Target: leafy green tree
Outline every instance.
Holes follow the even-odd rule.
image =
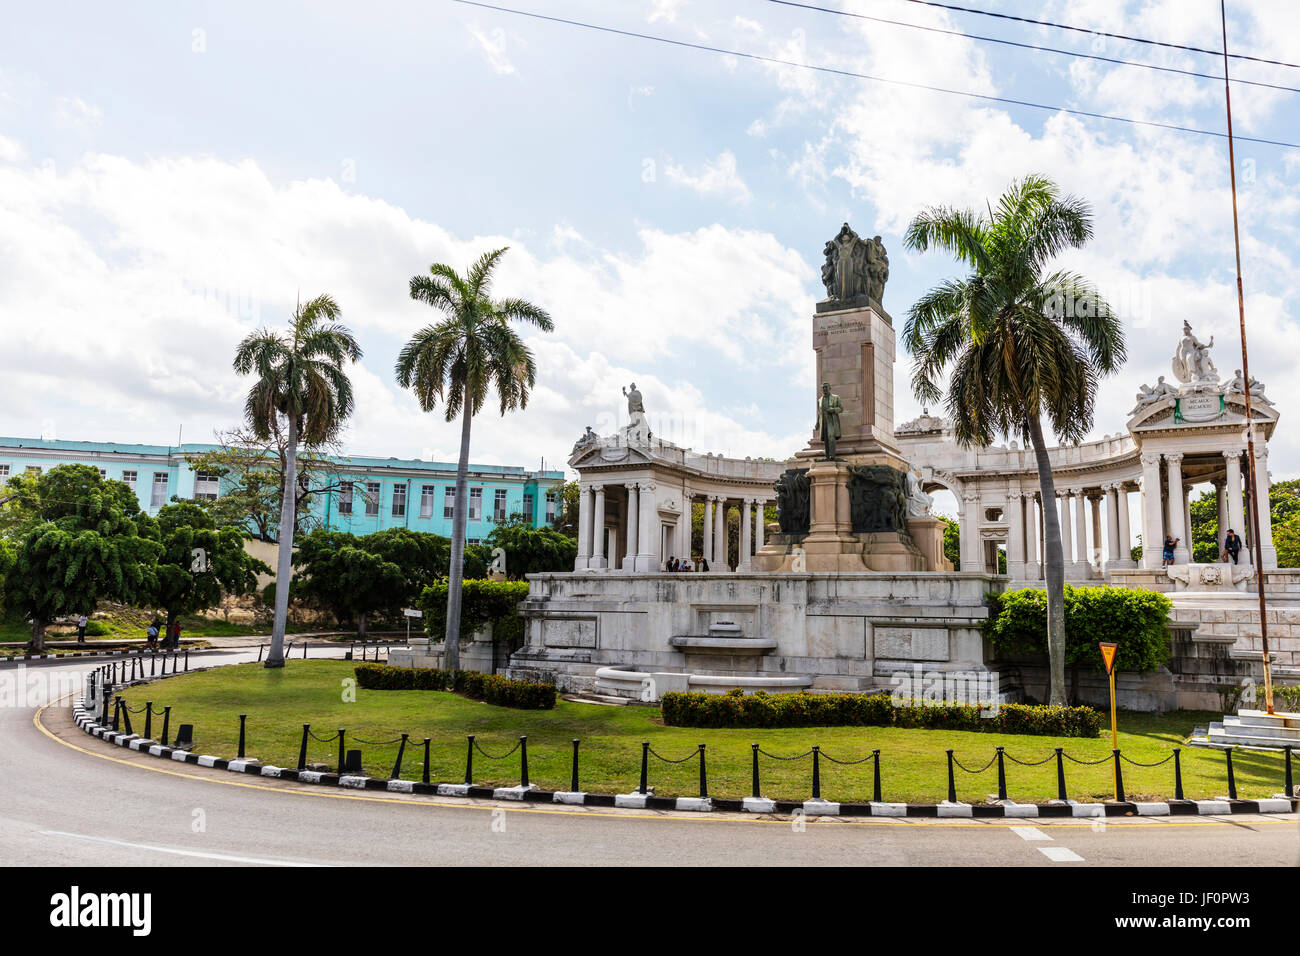
[[[427,275],[412,276],[409,285],[410,297],[442,312],[443,319],[418,331],[402,349],[394,369],[399,386],[414,390],[422,411],[431,412],[441,404],[447,423],[461,417],[461,437],[455,492],[444,659],[447,669],[459,668],[461,590],[464,568],[468,465],[472,417],[480,411],[491,390],[497,391],[502,417],[507,411],[525,408],[537,375],[532,352],[510,325],[515,320],[549,332],[554,328],[548,312],[520,298],[494,299],[490,297],[492,274],[507,248],[483,254],[463,276],[447,264],[433,263]]]
[[[578,523],[580,508],[580,488],[577,481],[567,481],[558,490],[558,508],[550,526],[568,537],[572,538],[576,541],[578,537]]]
[[[157,523],[141,512],[133,490],[121,482],[103,480],[96,468],[85,465],[60,465],[34,479],[24,491],[28,512],[5,579],[5,604],[31,622],[32,650],[43,650],[47,625],[63,615],[92,612],[99,600],[106,599],[129,604],[144,604],[156,589],[156,563],[161,552]]]
[[[408,584],[401,600],[406,607],[413,607],[425,588],[436,581],[445,579],[449,573],[450,555],[450,539],[433,533],[418,532],[405,528],[391,528],[372,533],[358,539],[358,547],[400,567]]]
[[[197,613],[220,604],[223,593],[239,595],[250,593],[255,589],[258,573],[269,573],[270,568],[244,551],[242,534],[234,528],[218,529],[212,516],[202,507],[189,501],[162,506],[156,519],[163,550],[156,567],[156,587],[151,602],[166,611],[168,634],[180,615]]]
[[[264,441],[283,434],[285,447],[282,502],[279,529],[296,527],[297,456],[299,444],[320,445],[334,438],[353,409],[353,390],[343,366],[361,359],[362,350],[350,331],[339,323],[340,309],[332,298],[323,294],[297,307],[287,332],[262,329],[248,335],[237,347],[233,367],[241,375],[253,374],[257,377],[245,400],[245,418],[253,436]],[[273,629],[265,667],[282,667],[294,535],[280,533],[279,538]]]
[[[506,577],[515,580],[522,580],[526,574],[572,570],[577,553],[577,541],[550,527],[536,528],[524,516],[515,516],[514,520],[498,524],[488,535],[483,544],[490,550],[500,547],[505,551]]]
[[[393,612],[402,605],[409,591],[407,578],[400,566],[347,541],[350,535],[341,535],[332,540],[333,547],[302,547],[294,558],[301,571],[295,579],[295,593],[304,597],[314,598],[330,609],[341,622],[355,620],[359,637],[366,639],[368,617],[375,612]],[[307,536],[307,541],[326,532],[318,531]]]
[[[1218,516],[1217,493],[1211,490],[1203,492],[1188,503],[1191,523],[1190,535],[1191,545],[1191,561],[1199,563],[1214,563],[1218,561],[1220,552],[1218,545]]]
[[[1093,236],[1092,214],[1084,200],[1061,196],[1055,183],[1032,175],[1014,184],[987,213],[943,207],[927,209],[911,221],[904,241],[909,249],[921,252],[937,247],[951,253],[970,270],[964,277],[946,281],[923,295],[910,309],[902,339],[914,359],[912,389],[919,401],[933,406],[945,400],[956,439],[964,446],[987,446],[999,435],[1016,436],[1035,450],[1042,501],[1055,501],[1054,482],[1042,425],[1044,415],[1060,442],[1080,442],[1091,428],[1098,378],[1116,371],[1126,357],[1122,326],[1093,286],[1078,274],[1054,269],[1055,260],[1068,249],[1081,247]],[[1051,704],[1065,701],[1064,563],[1059,516],[1053,507],[1044,510],[1044,550]]]
[[[958,521],[936,512],[935,516],[944,523],[943,540],[943,549],[945,558],[951,562],[954,569],[960,571],[960,529]]]

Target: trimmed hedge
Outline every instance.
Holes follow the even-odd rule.
[[[707,728],[768,728],[814,726],[881,726],[1075,737],[1096,737],[1102,728],[1103,714],[1088,706],[1060,707],[1018,704],[1001,704],[995,717],[982,716],[979,706],[922,702],[899,705],[889,693],[859,694],[826,694],[796,693],[771,695],[761,691],[748,695],[737,689],[723,695],[694,692],[668,692],[661,696],[661,711],[665,725]]]
[[[427,668],[407,668],[375,663],[360,663],[354,669],[359,686],[366,689],[383,690],[447,690],[494,705],[522,709],[554,709],[557,693],[553,685],[518,680],[499,675],[490,675],[472,671],[449,671]]]
[[[1101,674],[1105,671],[1098,644],[1102,641],[1118,643],[1116,671],[1149,672],[1168,662],[1171,652],[1167,623],[1172,601],[1162,593],[1117,587],[1076,587],[1066,584],[1064,591],[1067,666],[1083,666]],[[1025,588],[989,597],[990,614],[981,629],[998,655],[1046,654],[1047,615],[1045,590]]]

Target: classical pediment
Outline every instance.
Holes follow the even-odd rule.
[[[653,459],[649,448],[632,445],[608,439],[600,439],[593,442],[580,443],[575,446],[568,463],[570,467],[576,470],[605,466],[648,465]]]

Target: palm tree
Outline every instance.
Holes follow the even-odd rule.
[[[395,367],[396,380],[402,388],[413,388],[422,411],[432,411],[441,402],[447,423],[461,416],[461,440],[456,479],[446,621],[444,667],[452,670],[459,668],[459,635],[467,504],[467,478],[472,416],[481,410],[490,389],[494,387],[500,400],[501,414],[525,407],[536,373],[532,352],[509,325],[511,319],[527,323],[548,332],[554,328],[548,312],[520,298],[491,299],[489,295],[493,270],[507,249],[503,248],[482,255],[462,277],[450,266],[436,262],[430,267],[429,274],[412,276],[409,286],[410,296],[443,312],[443,319],[418,331],[401,351]]]
[[[249,334],[237,347],[233,367],[238,374],[257,376],[245,402],[245,419],[256,437],[266,440],[286,429],[286,451],[279,532],[273,631],[265,667],[282,667],[296,514],[296,458],[299,441],[313,446],[334,438],[353,409],[353,391],[343,365],[359,360],[363,352],[350,331],[339,323],[340,309],[331,296],[323,295],[297,306],[288,330],[276,333],[264,328]]]
[[[1097,379],[1118,369],[1126,356],[1121,324],[1093,286],[1078,274],[1052,269],[1055,258],[1067,249],[1081,247],[1093,234],[1091,210],[1084,200],[1060,195],[1057,185],[1043,177],[1031,176],[1014,183],[987,214],[944,207],[928,208],[909,223],[905,246],[921,252],[936,246],[953,254],[971,271],[964,278],[945,281],[924,295],[910,310],[902,339],[914,358],[912,388],[918,400],[932,404],[945,400],[940,376],[951,366],[945,401],[956,439],[966,447],[990,445],[996,435],[1019,437],[1036,455],[1042,502],[1055,502],[1054,483],[1041,421],[1044,414],[1061,442],[1080,442],[1092,426]],[[1055,507],[1043,507],[1051,704],[1065,703],[1064,563],[1059,520]]]

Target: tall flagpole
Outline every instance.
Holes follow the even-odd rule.
[[[1262,543],[1260,536],[1260,484],[1258,479],[1255,453],[1253,411],[1248,360],[1235,173],[1235,158],[1232,122],[1226,25],[1226,0],[1221,0],[1221,17],[1225,78],[1225,93],[1236,264],[1236,278],[1242,358],[1247,442],[1247,462],[1250,490],[1250,529],[1256,574],[1263,656],[1265,705],[1267,714],[1274,714],[1274,706],[1267,622]]]

